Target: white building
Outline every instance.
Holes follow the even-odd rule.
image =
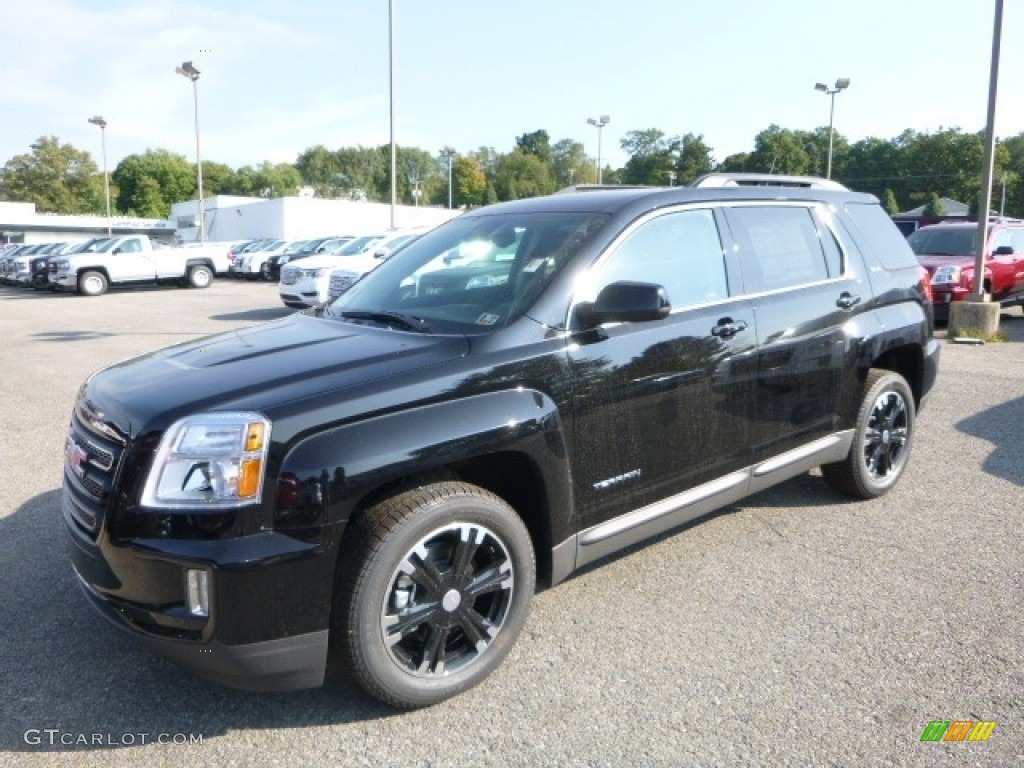
[[[339,235],[355,235],[384,231],[391,226],[391,206],[386,203],[361,202],[300,197],[288,197],[267,199],[219,195],[203,201],[207,241],[226,241],[265,238],[292,240]],[[435,226],[461,213],[440,208],[401,205],[395,207],[395,226],[400,228],[418,226]],[[178,240],[185,242],[199,240],[197,200],[173,204],[171,218]]]
[[[391,209],[390,204],[295,197],[269,199],[227,196],[215,196],[204,201],[207,241],[225,241],[270,238],[293,240],[336,235],[356,235],[384,231],[390,227]],[[79,240],[108,234],[108,221],[106,216],[42,214],[36,212],[34,203],[0,202],[0,242],[43,243]],[[199,240],[197,200],[173,204],[171,216],[166,220],[116,216],[111,218],[109,225],[113,235],[146,234],[159,240],[186,242]],[[439,208],[401,205],[395,208],[395,227],[434,226],[456,216],[460,212]]]
[[[106,235],[108,231],[108,221],[105,216],[91,215],[64,215],[36,212],[35,203],[13,202],[0,202],[0,238],[3,242],[46,243],[80,240]],[[111,218],[109,224],[112,235],[145,234],[158,239],[172,240],[175,234],[173,224],[167,220],[117,216]]]

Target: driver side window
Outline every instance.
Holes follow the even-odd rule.
[[[595,287],[599,289],[614,282],[629,281],[659,284],[665,289],[672,308],[691,306],[725,299],[729,296],[722,245],[713,213],[705,209],[669,213],[645,222],[625,238],[599,269]]]

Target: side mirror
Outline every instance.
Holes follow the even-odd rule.
[[[122,253],[123,249],[120,247],[116,247],[111,251],[112,255],[116,255]]]
[[[1011,245],[1003,245],[996,248],[993,253],[993,256],[1011,255],[1015,252]]]
[[[583,303],[577,306],[576,312],[579,320],[584,329],[592,329],[609,322],[647,322],[659,320],[668,316],[671,310],[671,306],[664,288],[656,284],[621,281],[609,285],[602,289],[593,303]]]

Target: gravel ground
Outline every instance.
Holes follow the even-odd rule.
[[[918,440],[908,473],[895,491],[874,503],[852,503],[828,490],[812,472],[591,569],[536,597],[524,635],[504,665],[488,682],[456,699],[424,711],[396,714],[343,683],[315,691],[271,695],[237,692],[205,683],[142,648],[94,614],[78,591],[65,558],[59,498],[64,433],[77,387],[94,369],[155,348],[285,315],[274,285],[218,281],[208,290],[134,290],[88,299],[0,287],[0,389],[4,403],[0,434],[0,740],[3,765],[138,766],[680,766],[919,766],[1024,764],[1024,546],[1024,458],[1024,319],[1019,308],[1004,311],[1000,327],[1008,342],[975,347],[944,343],[939,383],[918,422]],[[921,743],[919,738],[930,720],[998,720],[986,743]],[[199,744],[154,744],[162,735]]]

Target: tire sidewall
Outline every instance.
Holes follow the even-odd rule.
[[[375,552],[359,593],[353,596],[349,618],[350,651],[389,697],[409,706],[424,706],[444,700],[480,683],[500,665],[513,646],[527,618],[535,586],[535,566],[532,545],[528,532],[513,511],[489,496],[465,493],[444,497],[419,507],[391,532],[383,546]],[[430,534],[454,523],[481,524],[499,537],[509,553],[514,571],[514,590],[506,619],[500,631],[480,657],[459,671],[433,679],[412,676],[397,665],[384,645],[381,624],[382,607],[398,565],[419,542]]]
[[[87,271],[79,276],[79,291],[82,295],[92,297],[102,295],[106,290],[108,285],[105,277],[100,272],[92,271]],[[96,288],[89,287],[92,282],[96,282]]]
[[[857,480],[873,497],[881,496],[895,486],[903,475],[909,462],[915,438],[916,424],[916,416],[913,395],[907,383],[902,376],[890,372],[880,378],[865,395],[858,416],[854,449],[858,451],[856,468]],[[868,423],[877,401],[886,392],[894,392],[902,398],[906,409],[907,428],[907,438],[897,471],[882,480],[874,478],[869,472],[863,457],[862,449],[867,431]]]
[[[213,277],[212,270],[208,267],[204,265],[197,265],[189,268],[188,281],[191,287],[199,289],[207,288],[212,282]]]

